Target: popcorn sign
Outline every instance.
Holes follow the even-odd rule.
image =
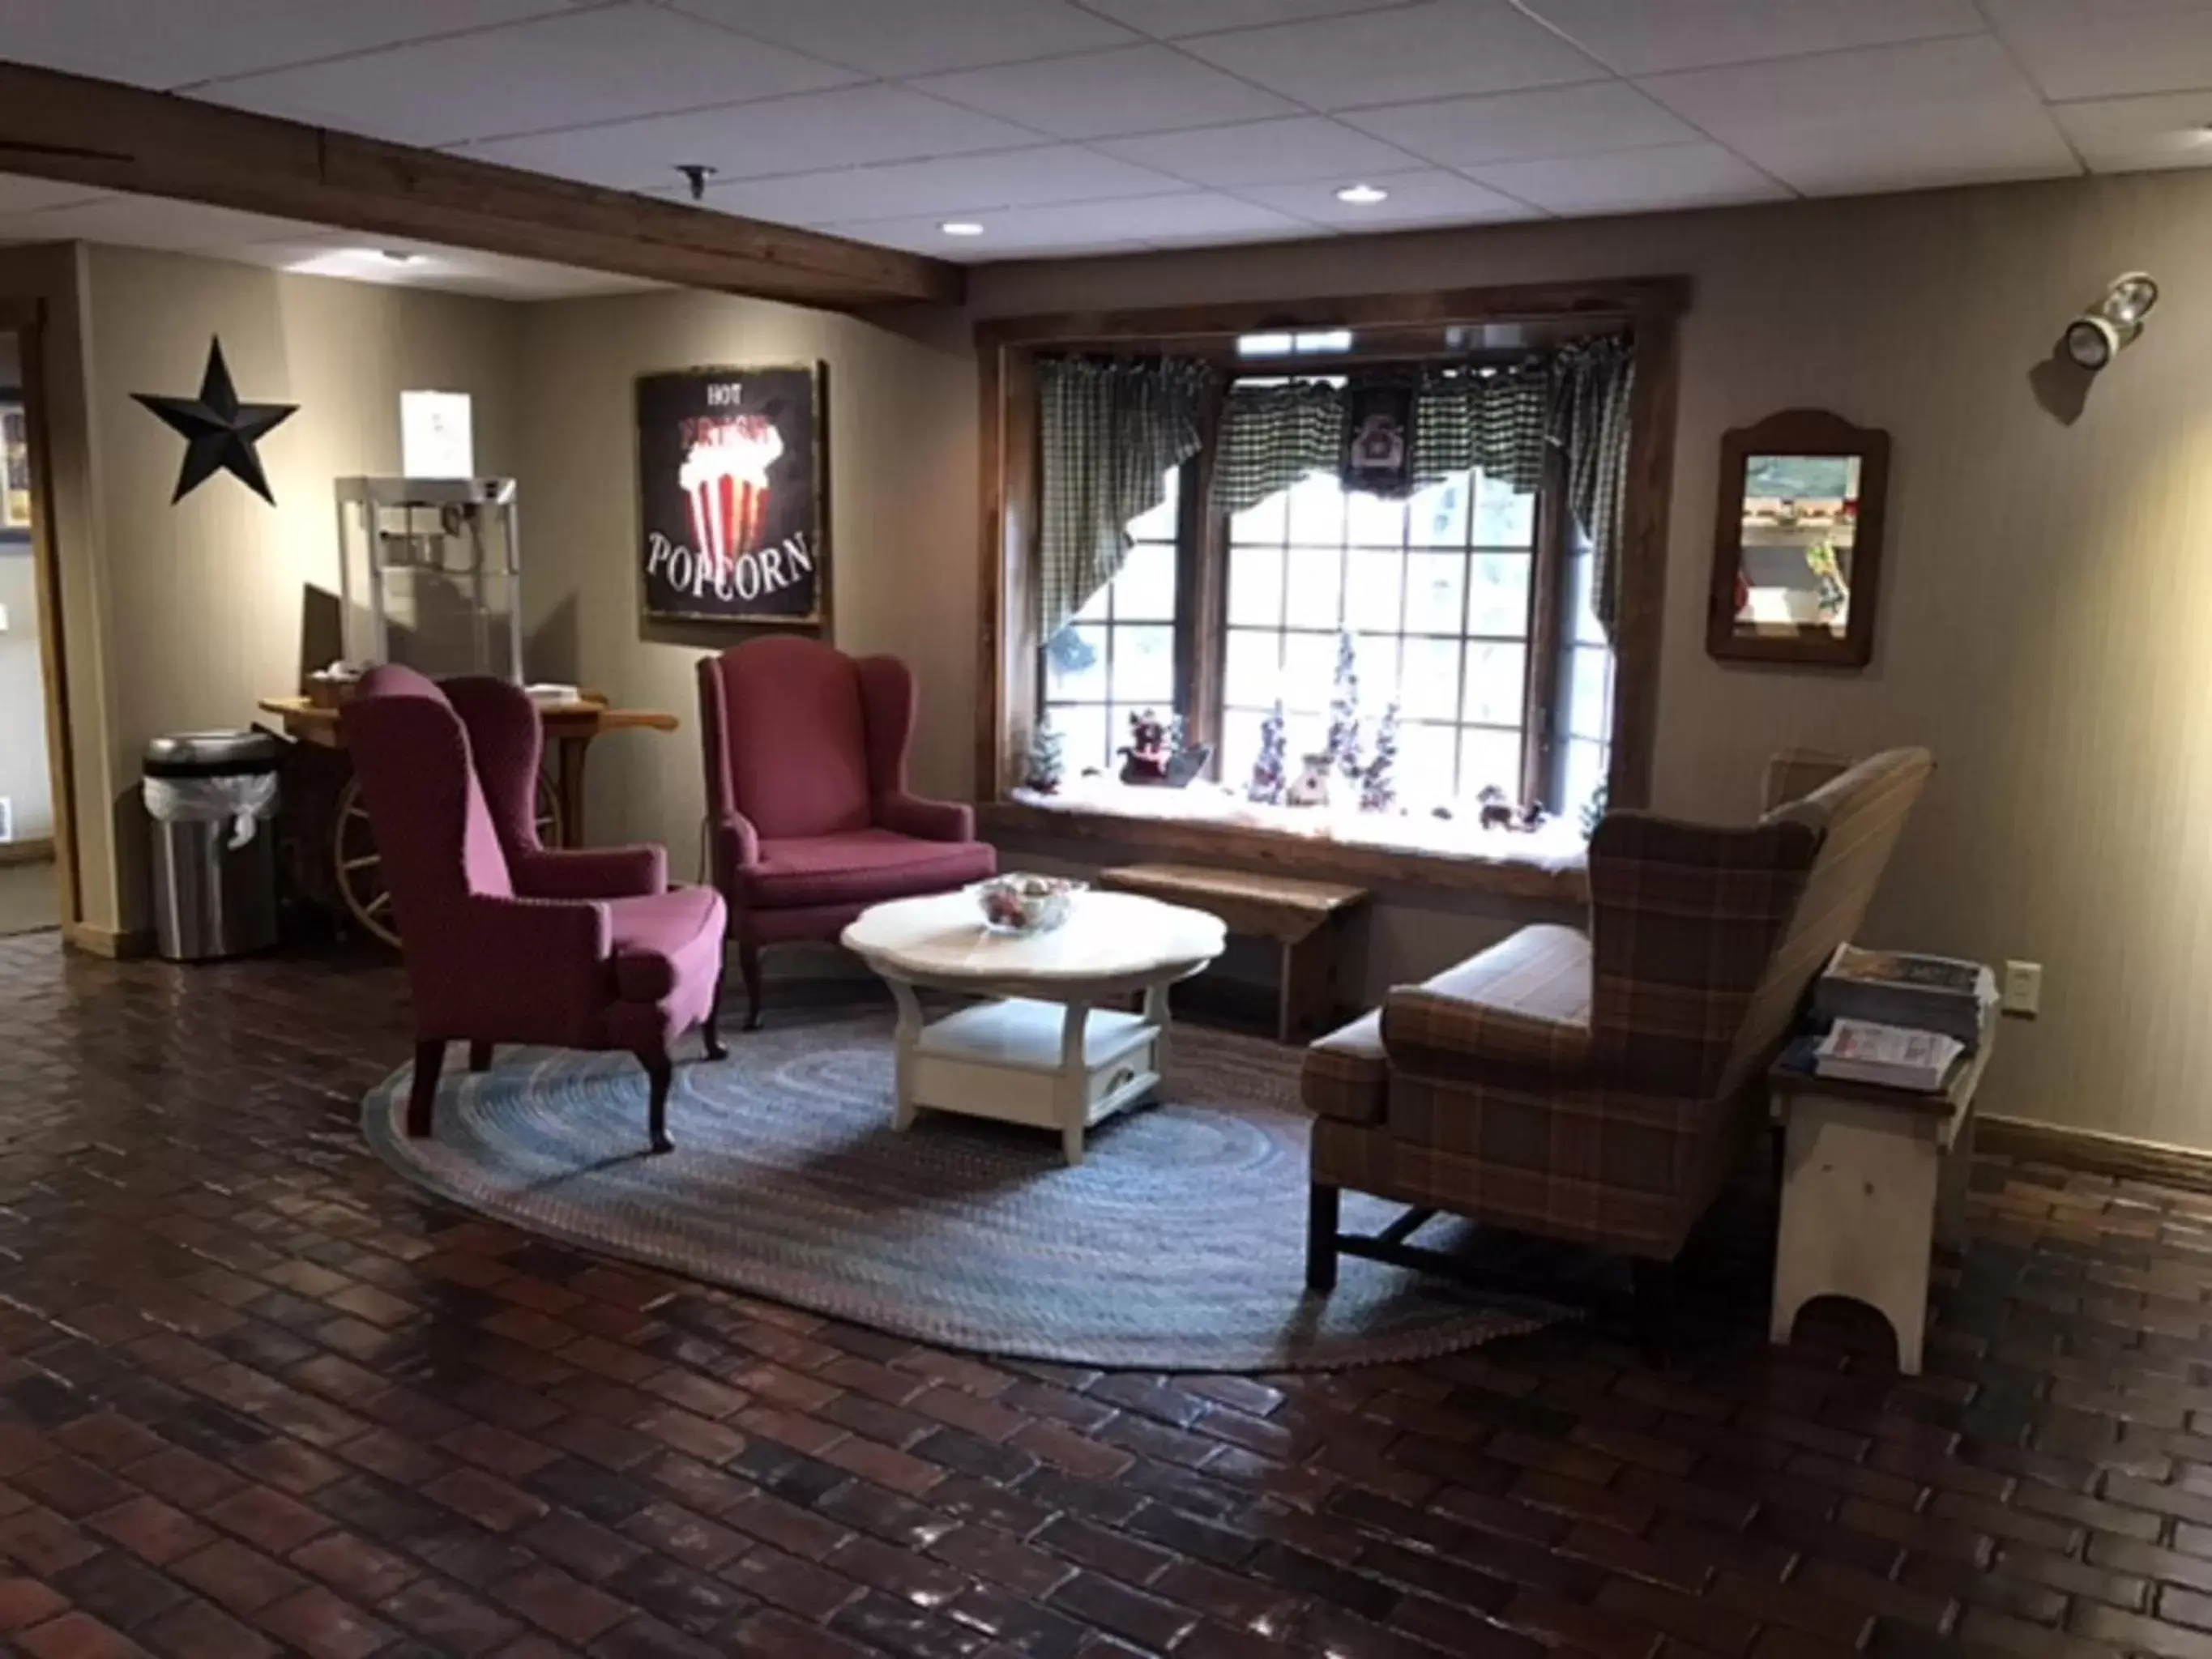
[[[821,365],[696,369],[641,377],[637,385],[641,544],[639,555],[645,616],[821,625],[825,620],[827,585]]]

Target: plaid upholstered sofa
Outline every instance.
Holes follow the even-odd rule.
[[[1905,821],[1934,767],[1926,750],[1900,748],[1856,764],[1796,750],[1776,757],[1767,770],[1765,816],[1749,826],[1711,826],[1623,811],[1605,817],[1589,845],[1589,927],[1533,926],[1423,984],[1391,990],[1382,1008],[1312,1044],[1304,1064],[1303,1097],[1316,1115],[1311,1148],[1308,1282],[1316,1291],[1334,1287],[1340,1251],[1422,1267],[1435,1261],[1407,1240],[1427,1214],[1443,1210],[1498,1227],[1602,1246],[1644,1264],[1672,1262],[1762,1121],[1763,1077],[1824,961],[1858,926]],[[1408,1214],[1379,1236],[1342,1235],[1339,1194],[1346,1187],[1407,1204]]]

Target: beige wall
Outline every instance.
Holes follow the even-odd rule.
[[[593,745],[587,786],[592,840],[664,842],[679,873],[695,870],[704,802],[696,711],[696,661],[743,636],[712,625],[643,625],[639,618],[634,380],[642,373],[695,366],[823,361],[828,364],[830,538],[835,641],[854,653],[896,650],[915,668],[924,706],[913,769],[920,787],[963,797],[969,788],[975,677],[976,408],[972,353],[958,319],[942,313],[888,325],[773,303],[689,293],[640,295],[527,307],[524,324],[522,503],[528,671],[533,678],[586,684],[624,705],[667,709],[683,720],[676,734],[617,733]]]
[[[88,842],[113,831],[114,883],[106,891],[87,891],[88,921],[126,930],[143,925],[146,899],[137,760],[147,739],[163,732],[245,725],[260,696],[293,691],[300,680],[303,604],[307,588],[337,590],[334,477],[398,471],[398,392],[432,386],[474,393],[478,468],[496,474],[517,467],[520,307],[491,301],[307,276],[185,256],[91,246],[85,250],[88,398],[103,667],[108,702],[103,753],[79,758],[100,768],[109,822],[86,826]],[[211,336],[219,336],[240,396],[247,402],[295,402],[300,410],[260,443],[275,507],[223,474],[172,507],[183,441],[130,398],[133,392],[193,395],[199,386]],[[105,848],[88,848],[88,868],[102,864]],[[80,672],[71,656],[72,696]]]
[[[39,634],[38,586],[31,549],[26,544],[0,544],[0,607],[5,607],[5,632],[0,632],[0,795],[11,802],[15,836],[21,841],[52,836],[52,808]],[[15,336],[0,330],[0,387],[21,389],[21,368]]]
[[[1686,271],[1698,290],[1685,330],[1656,765],[1656,805],[1673,813],[1734,816],[1753,810],[1760,757],[1792,742],[1859,751],[1903,742],[1929,744],[1942,765],[1868,929],[1875,942],[2045,963],[2045,1014],[2005,1025],[1985,1104],[1991,1111],[2212,1148],[2212,1025],[2203,1009],[2212,972],[2212,722],[2206,659],[2212,616],[2212,179],[2165,174],[1670,216],[984,270],[972,289],[976,314],[1479,285],[1525,280]],[[1875,661],[1858,675],[1723,667],[1705,656],[1702,628],[1720,432],[1781,408],[1821,405],[1894,435],[1889,537]],[[2119,271],[2154,272],[2166,293],[2143,339],[2098,381],[2070,426],[2041,407],[2029,379],[2063,325]]]

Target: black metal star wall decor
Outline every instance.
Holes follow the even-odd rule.
[[[295,411],[298,405],[240,404],[223,357],[219,337],[211,338],[210,352],[198,398],[131,393],[137,401],[187,441],[186,453],[172,502],[173,506],[219,471],[228,471],[272,506],[276,503],[254,445]]]

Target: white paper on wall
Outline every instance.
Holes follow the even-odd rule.
[[[402,430],[402,473],[406,477],[418,479],[453,479],[474,477],[471,399],[470,394],[426,390],[410,390],[400,393]]]

